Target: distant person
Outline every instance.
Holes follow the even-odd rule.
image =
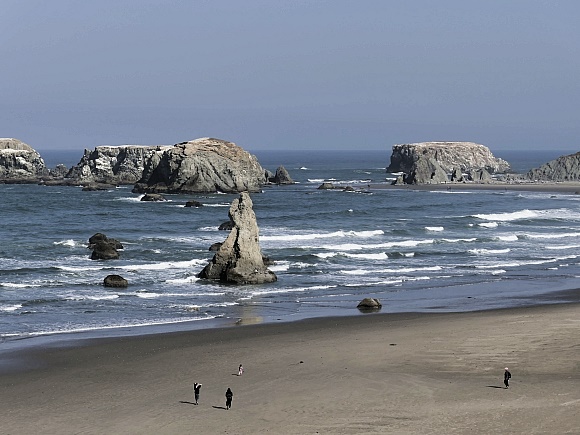
[[[506,389],[509,388],[509,381],[511,378],[511,374],[508,368],[509,367],[506,367],[504,373],[504,384]]]
[[[242,364],[240,364],[238,370],[238,376],[241,376],[243,373],[243,369],[244,371]]]
[[[198,402],[200,394],[200,390],[202,386],[202,384],[200,383],[194,383],[193,386],[195,402],[195,405],[198,405]]]
[[[228,388],[225,394],[226,400],[226,408],[228,411],[231,407],[233,397],[233,393],[230,388]]]

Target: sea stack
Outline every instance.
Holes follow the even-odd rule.
[[[259,231],[250,195],[246,192],[242,192],[239,197],[233,201],[229,211],[229,216],[233,226],[230,233],[206,267],[198,274],[199,278],[218,280],[225,283],[246,284],[259,284],[277,281],[276,275],[265,266],[259,243]]]
[[[469,142],[423,142],[421,143],[399,144],[393,146],[392,153],[387,171],[392,173],[401,172],[405,173],[404,182],[408,184],[419,184],[440,183],[448,181],[447,174],[463,172],[474,175],[471,179],[476,180],[475,174],[479,171],[485,171],[491,174],[498,173],[504,173],[510,169],[509,163],[502,159],[494,157],[489,148],[480,144]]]
[[[34,182],[41,177],[50,174],[44,162],[39,153],[27,144],[19,140],[12,138],[0,138],[0,180],[18,180]]]

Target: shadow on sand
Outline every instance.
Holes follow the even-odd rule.
[[[500,386],[494,385],[489,385],[485,387],[491,388],[502,389],[503,389],[505,388]]]
[[[195,403],[194,402],[186,401],[181,401],[178,403],[186,404],[195,405]]]
[[[212,406],[212,408],[217,409],[227,410],[227,408],[222,406]]]

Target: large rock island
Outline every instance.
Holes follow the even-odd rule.
[[[510,169],[509,163],[502,159],[496,158],[486,146],[470,142],[423,142],[421,143],[399,144],[393,146],[391,158],[387,171],[392,173],[403,172],[402,181],[408,184],[419,184],[440,183],[449,181],[447,174],[460,174],[467,173],[471,180],[481,180],[485,178],[482,174],[497,173],[503,173]],[[455,181],[459,181],[456,176]]]
[[[266,172],[259,164],[257,158],[233,143],[218,139],[210,138],[203,138],[180,143],[152,155],[146,164],[141,178],[135,185],[134,191],[141,193],[189,193],[212,192],[237,193],[247,191],[254,192],[259,191],[261,186],[267,182]]]
[[[532,169],[526,174],[528,179],[535,181],[568,182],[576,182],[580,181],[580,152],[573,154],[559,157],[556,159],[542,165],[538,168]]]
[[[46,167],[44,161],[38,152],[22,141],[12,138],[0,138],[0,180],[7,181],[36,181],[40,177],[48,175],[49,171]]]
[[[266,172],[260,165],[255,157],[232,142],[211,138],[202,138],[169,146],[165,145],[147,146],[134,145],[114,146],[99,146],[92,150],[86,150],[80,162],[69,171],[66,178],[80,184],[134,184],[134,193],[193,193],[214,192],[237,193],[244,191],[259,191],[261,186],[267,182]]]

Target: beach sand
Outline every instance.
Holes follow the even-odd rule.
[[[373,434],[557,434],[580,433],[580,304],[568,304],[472,313],[431,314],[372,314],[350,317],[315,319],[290,323],[257,325],[122,338],[93,340],[66,347],[50,347],[25,351],[19,370],[0,373],[0,434],[221,434]],[[193,405],[192,383],[203,382],[199,405]],[[509,390],[503,388],[503,367],[508,366],[513,376]],[[234,394],[232,410],[225,410],[225,391],[229,386]],[[237,376],[238,364],[244,364],[244,375]]]

